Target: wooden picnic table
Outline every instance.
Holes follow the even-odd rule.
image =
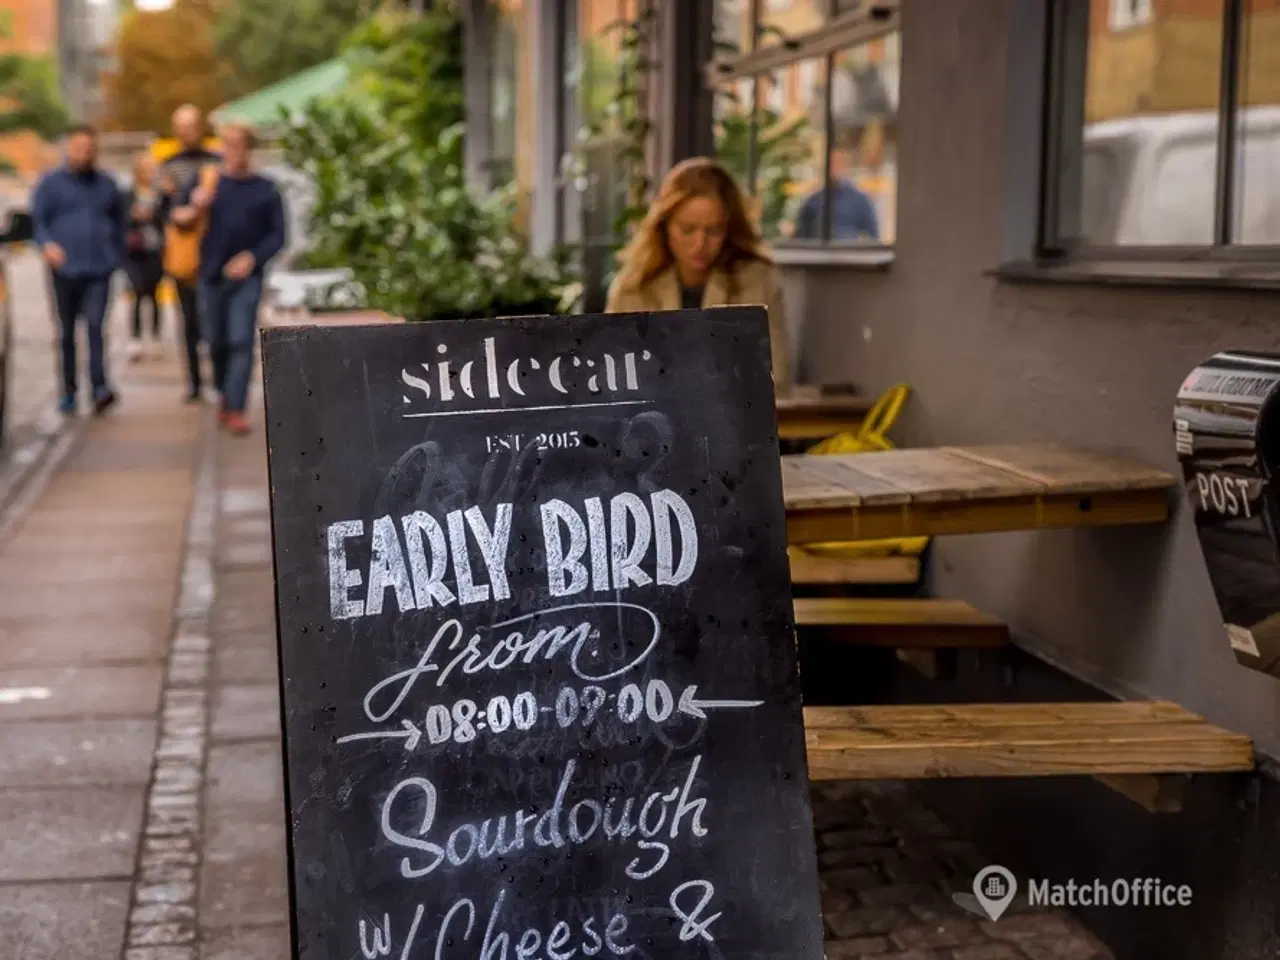
[[[1178,483],[1172,474],[1110,456],[1048,443],[1035,444],[909,449],[846,455],[794,455],[781,458],[789,544],[832,541],[1162,522],[1169,517],[1170,492]]]
[[[838,433],[857,431],[874,404],[874,399],[851,394],[830,393],[817,386],[799,385],[776,397],[776,403],[779,439],[783,441],[821,440]]]

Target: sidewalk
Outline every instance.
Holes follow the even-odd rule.
[[[123,375],[122,405],[113,416],[84,425],[59,470],[29,512],[0,540],[0,923],[6,958],[118,957],[134,878],[157,731],[157,718],[191,504],[203,410],[182,407],[179,369],[170,363]]]
[[[284,960],[289,956],[285,837],[269,518],[260,393],[251,396],[256,434],[244,439],[212,433],[210,413],[181,405],[181,371],[174,359],[120,371],[123,403],[116,414],[86,426],[64,464],[22,522],[0,540],[0,960]],[[828,960],[1110,960],[1111,954],[1064,913],[1016,906],[995,925],[976,918],[950,902],[987,862],[900,783],[822,783],[813,791]]]

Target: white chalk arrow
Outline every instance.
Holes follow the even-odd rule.
[[[336,742],[340,744],[350,741],[369,739],[405,739],[404,748],[406,752],[413,752],[422,737],[422,730],[411,721],[405,718],[401,722],[404,729],[400,731],[376,731],[352,734],[339,738]]]
[[[734,709],[751,708],[762,705],[765,701],[759,700],[696,700],[695,696],[697,689],[697,685],[689,685],[681,695],[677,708],[681,712],[699,718],[705,718],[707,709]]]

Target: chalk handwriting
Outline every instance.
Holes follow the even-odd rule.
[[[443,866],[459,868],[474,860],[504,857],[528,848],[582,846],[596,838],[605,844],[633,841],[637,849],[649,855],[647,865],[639,855],[626,866],[626,876],[639,880],[653,876],[666,865],[670,855],[669,841],[679,840],[687,817],[689,835],[701,838],[708,833],[703,821],[707,798],[694,796],[696,776],[702,757],[695,755],[683,782],[666,792],[652,792],[639,803],[637,797],[581,800],[566,809],[566,799],[575,774],[576,760],[566,761],[552,806],[538,816],[520,809],[474,823],[466,820],[455,827],[442,844],[430,837],[438,813],[439,793],[434,783],[423,777],[408,777],[390,790],[382,804],[380,822],[382,834],[391,844],[424,855],[400,859],[400,874],[410,880],[430,875]],[[401,796],[414,802],[414,834],[405,833],[395,825]]]
[[[366,936],[366,923],[365,919],[360,919],[358,928],[361,952],[365,960],[377,960],[375,958],[389,956],[391,948],[391,927],[389,915],[384,914],[383,923],[381,928],[373,924],[373,941],[371,945]]]
[[[435,685],[442,688],[456,669],[469,676],[487,671],[500,672],[517,663],[529,665],[539,659],[546,664],[565,654],[573,674],[584,681],[600,681],[623,675],[645,661],[657,644],[661,633],[660,620],[649,608],[630,603],[602,601],[593,603],[572,604],[521,615],[489,626],[478,628],[464,644],[462,624],[453,618],[440,626],[414,666],[389,676],[370,689],[364,699],[364,712],[371,722],[382,722],[398,710],[420,679],[430,672],[436,674]],[[532,621],[546,619],[571,611],[629,611],[642,615],[648,621],[649,639],[642,649],[623,664],[598,675],[588,663],[603,658],[601,632],[587,619],[568,627],[563,624],[522,631],[506,629]],[[374,705],[384,691],[395,691],[391,704],[379,711]],[[445,651],[457,651],[443,666],[432,661],[442,644]]]
[[[714,942],[714,938],[709,932],[710,925],[722,915],[718,912],[704,919],[701,914],[706,910],[714,895],[714,886],[707,880],[692,880],[681,884],[674,889],[669,898],[669,904],[682,924],[678,935],[681,942],[692,940],[695,936],[699,936],[710,942]],[[681,894],[687,890],[701,892],[701,897],[691,909],[686,909],[680,905]]]
[[[620,910],[613,913],[598,932],[596,917],[574,917],[572,923],[557,918],[546,933],[535,927],[528,927],[516,936],[501,927],[501,917],[507,894],[503,889],[494,899],[475,960],[532,960],[542,954],[549,960],[574,960],[580,950],[586,958],[601,955],[625,956],[635,950],[635,944],[625,942],[629,924],[626,914]],[[442,918],[435,939],[433,960],[443,960],[446,947],[472,943],[478,911],[472,898],[463,897],[455,901]],[[425,907],[420,903],[416,908],[415,919],[401,953],[401,960],[408,960],[416,943],[420,921]],[[465,912],[465,930],[462,925]]]
[[[513,503],[503,501],[493,506],[491,520],[478,505],[448,512],[443,523],[422,509],[394,520],[389,514],[373,519],[369,533],[369,560],[364,571],[349,564],[349,541],[366,536],[366,525],[363,520],[341,520],[326,527],[326,543],[331,615],[336,621],[378,615],[392,606],[398,613],[507,600],[513,595],[506,568],[513,523]],[[550,499],[539,506],[548,592],[555,598],[586,592],[615,592],[633,587],[681,585],[694,574],[698,557],[698,533],[692,510],[679,493],[663,488],[652,492],[647,500],[627,491],[616,495],[606,504],[598,497],[585,498],[581,510],[560,499]],[[473,563],[473,547],[484,576]]]
[[[677,701],[667,683],[655,677],[642,686],[634,683],[626,684],[615,694],[593,684],[579,690],[572,686],[561,686],[554,696],[554,705],[540,705],[534,691],[524,691],[511,698],[501,695],[492,697],[483,710],[474,700],[462,698],[451,705],[436,703],[427,708],[422,726],[407,718],[400,719],[402,729],[349,734],[336,739],[337,743],[372,739],[403,740],[404,751],[413,752],[425,736],[430,745],[473,742],[483,731],[495,734],[527,732],[543,717],[564,729],[579,723],[590,729],[604,716],[614,716],[625,725],[645,719],[657,725],[686,716],[703,719],[707,710],[753,708],[763,704],[763,700],[700,700],[696,698],[697,685],[687,686]],[[393,710],[404,701],[401,697],[396,700]],[[603,715],[601,709],[610,707],[609,713]],[[403,673],[387,680],[401,679]]]

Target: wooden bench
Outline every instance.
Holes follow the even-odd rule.
[[[1171,702],[1014,703],[804,708],[810,780],[853,779],[906,779],[1093,775],[1151,809],[1177,809],[1178,797],[1169,793],[1167,775],[1252,771],[1256,762],[1250,738],[1215,726],[1199,716]]]
[[[1170,491],[1178,481],[1169,473],[1105,455],[1049,444],[911,449],[844,455],[792,455],[781,458],[789,543],[982,533],[1002,531],[1162,522],[1169,517]]]
[[[801,547],[790,547],[788,551],[792,583],[800,585],[865,584],[909,584],[917,582],[920,576],[920,561],[918,557],[897,555],[844,557],[832,557],[817,555]]]
[[[902,648],[1001,648],[1009,643],[1008,627],[996,617],[985,614],[961,600],[930,598],[868,598],[823,597],[819,598],[797,598],[793,601],[796,626],[803,628],[816,628],[851,643]]]
[[[875,403],[875,399],[855,395],[825,392],[821,387],[809,385],[798,385],[775,397],[779,439],[783,441],[817,441],[844,432],[856,432]]]

